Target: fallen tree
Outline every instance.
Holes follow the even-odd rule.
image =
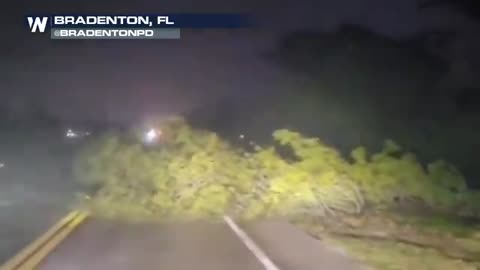
[[[369,214],[380,209],[387,212],[408,213],[412,210],[424,214],[448,214],[455,218],[460,214],[472,217],[478,216],[480,206],[478,193],[468,190],[461,174],[455,167],[444,161],[438,161],[422,166],[412,153],[406,153],[392,141],[387,141],[383,150],[370,155],[364,147],[353,149],[350,159],[343,157],[340,153],[317,138],[307,138],[298,133],[287,130],[278,130],[273,133],[274,144],[261,147],[253,144],[253,151],[246,151],[234,146],[218,137],[215,133],[191,128],[183,119],[178,118],[159,123],[163,138],[159,145],[147,147],[133,137],[122,134],[109,134],[85,148],[78,158],[75,166],[77,178],[95,191],[85,205],[96,214],[126,218],[157,218],[162,220],[179,219],[219,218],[227,214],[239,219],[251,219],[278,216],[289,218],[300,217],[314,218],[316,230],[321,227],[330,235],[374,240],[402,242],[411,245],[436,249],[449,258],[471,261],[478,260],[479,251],[458,243],[456,238],[438,233],[433,236],[410,225],[389,227],[380,222],[374,225],[366,223],[354,226],[345,226],[347,220],[375,219]],[[300,223],[309,224],[304,218]]]
[[[468,190],[462,175],[454,166],[444,161],[435,161],[425,167],[417,161],[413,153],[403,152],[399,146],[391,141],[386,141],[384,148],[381,152],[369,155],[364,147],[358,147],[352,151],[350,160],[342,157],[340,153],[317,138],[307,138],[298,133],[287,130],[278,130],[273,133],[274,145],[265,147],[255,146],[253,151],[248,152],[233,146],[220,138],[215,133],[191,128],[182,118],[177,118],[160,123],[163,138],[159,146],[147,147],[139,141],[120,134],[110,134],[87,147],[78,157],[75,168],[77,179],[98,190],[95,198],[106,198],[139,206],[153,213],[188,215],[217,215],[227,212],[247,216],[287,215],[302,212],[314,212],[321,217],[338,213],[359,214],[367,206],[377,208],[411,208],[437,212],[475,216],[480,212],[480,203],[478,193]]]
[[[333,167],[324,163],[322,159],[316,160],[307,159],[296,162],[289,162],[281,158],[274,147],[262,148],[258,147],[255,151],[248,153],[235,148],[211,132],[191,129],[182,119],[175,119],[162,124],[162,130],[167,138],[158,148],[146,148],[137,142],[132,142],[120,136],[107,136],[102,142],[87,149],[80,157],[76,166],[77,178],[89,185],[99,186],[94,202],[112,202],[112,210],[114,205],[131,205],[146,213],[171,217],[213,217],[228,213],[247,218],[276,215],[288,215],[302,211],[315,211],[320,215],[334,214],[335,212],[360,213],[365,203],[358,187],[345,173],[341,166]],[[287,131],[280,131],[274,136],[285,144],[291,143],[289,136],[294,134]]]

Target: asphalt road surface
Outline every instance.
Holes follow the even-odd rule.
[[[326,248],[321,242],[310,237],[298,229],[287,223],[279,221],[269,221],[240,225],[241,231],[260,249],[260,254],[245,242],[231,226],[224,222],[211,223],[157,224],[143,225],[121,224],[99,220],[89,220],[83,224],[69,237],[40,265],[39,270],[145,270],[149,269],[194,270],[263,270],[360,270],[365,268],[338,250]],[[266,264],[265,259],[272,264]]]
[[[32,134],[26,131],[20,134],[14,133],[10,134],[3,130],[0,134],[0,163],[5,164],[0,169],[0,265],[46,230],[60,218],[70,211],[74,198],[74,193],[81,190],[72,179],[69,169],[71,162],[71,156],[62,148],[55,136],[50,133],[36,132]]]

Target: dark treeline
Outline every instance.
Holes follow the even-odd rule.
[[[374,151],[388,138],[393,139],[410,151],[415,152],[420,159],[425,162],[439,158],[449,160],[461,169],[474,187],[480,187],[480,182],[474,182],[480,174],[476,168],[475,153],[480,150],[480,92],[475,82],[458,75],[462,70],[458,71],[459,61],[454,45],[460,36],[453,31],[441,30],[422,33],[408,39],[396,40],[354,25],[345,25],[334,32],[299,31],[285,36],[274,51],[268,53],[268,60],[286,69],[299,78],[297,88],[282,92],[272,90],[267,95],[233,96],[220,101],[216,105],[193,112],[190,118],[196,124],[210,127],[232,138],[242,134],[260,143],[270,137],[271,131],[277,128],[292,128],[321,138],[345,152],[359,145],[364,145]]]

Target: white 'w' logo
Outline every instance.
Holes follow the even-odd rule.
[[[37,28],[40,32],[44,33],[47,25],[48,17],[27,17],[29,27],[32,33],[37,31]]]

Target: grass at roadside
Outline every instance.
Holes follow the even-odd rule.
[[[375,270],[409,270],[413,269],[430,270],[476,270],[480,268],[480,263],[475,263],[452,259],[444,256],[434,249],[423,248],[401,243],[377,241],[371,241],[363,239],[347,238],[329,238],[325,239],[332,244],[342,246],[352,256],[366,263]]]
[[[387,225],[389,235],[403,236],[404,239],[422,239],[426,245],[422,246],[417,243],[408,243],[397,240],[402,237],[369,238],[359,234],[356,238],[355,233],[343,235],[330,233],[328,227],[311,221],[313,220],[297,223],[313,236],[317,237],[328,244],[341,247],[353,257],[365,263],[376,270],[408,270],[412,269],[431,270],[480,270],[480,256],[474,254],[480,254],[480,226],[471,222],[443,216],[412,216],[388,215],[384,213],[382,217],[378,215],[370,217],[371,222],[364,222],[357,228],[360,233],[368,227],[368,231],[375,233],[385,232]],[[470,256],[464,256],[467,252]]]

